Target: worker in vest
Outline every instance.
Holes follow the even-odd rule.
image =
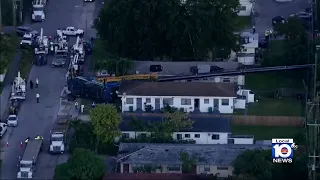
[[[31,137],[27,137],[27,139],[25,141],[26,145],[27,144],[30,138]]]
[[[269,36],[270,34],[269,30],[266,30],[265,33],[265,40],[268,41],[269,40]]]
[[[96,105],[94,101],[92,103],[92,108],[95,108]]]
[[[36,88],[38,88],[39,82],[38,77],[36,80]]]
[[[39,103],[39,100],[40,96],[38,92],[36,95],[37,103]]]
[[[38,136],[34,139],[39,140],[44,138],[38,135]]]

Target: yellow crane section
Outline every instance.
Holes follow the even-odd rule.
[[[106,83],[111,82],[119,82],[123,80],[147,80],[152,79],[157,80],[158,78],[158,74],[156,73],[152,73],[150,74],[141,74],[127,75],[115,77],[110,76],[106,77],[101,77],[97,78],[98,81],[103,82],[104,82],[104,79]]]

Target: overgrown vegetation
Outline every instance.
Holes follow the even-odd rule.
[[[292,164],[276,164],[272,163],[271,158],[270,159],[272,153],[271,150],[248,150],[243,153],[236,158],[233,162],[234,172],[236,180],[281,180],[286,179],[297,180],[308,179],[308,174],[307,163],[308,159],[306,149],[301,147],[300,149],[298,148],[294,153],[294,158]]]
[[[174,0],[165,1],[159,0],[146,1],[134,0],[120,0],[108,3],[103,9],[100,14],[100,20],[96,26],[101,39],[105,41],[106,50],[112,54],[129,59],[152,60],[157,57],[175,60],[202,60],[207,58],[209,52],[213,52],[213,59],[221,52],[228,52],[228,56],[231,49],[236,50],[240,48],[236,42],[238,37],[235,33],[239,28],[235,26],[238,15],[236,10],[239,6],[239,1],[235,0],[225,1],[213,0],[192,0],[183,2]]]
[[[72,179],[84,180],[86,179],[99,180],[103,177],[104,173],[105,165],[103,160],[91,151],[85,149],[79,148],[81,149],[76,149],[72,154],[69,160],[65,163],[58,165],[55,170],[55,174],[54,179],[58,180],[65,179],[67,180]]]
[[[33,52],[31,48],[27,49],[23,49],[22,52],[22,58],[19,66],[19,70],[21,74],[22,78],[23,78],[27,79],[30,72],[32,68],[33,61],[34,55],[33,57]]]
[[[13,59],[16,55],[16,54],[18,47],[19,41],[18,37],[5,34],[0,34],[0,65],[1,63],[0,70],[0,74],[5,73],[5,71],[7,71],[10,64]]]

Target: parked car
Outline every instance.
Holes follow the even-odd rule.
[[[284,24],[286,21],[283,16],[277,16],[273,18],[272,19],[272,25],[275,26],[278,24]]]
[[[164,68],[160,65],[150,65],[150,72],[161,72],[163,69]]]
[[[96,77],[105,77],[110,76],[110,75],[107,70],[102,70],[97,72],[96,73]]]
[[[7,119],[7,125],[10,126],[14,126],[14,127],[18,125],[18,116],[16,115],[9,115]]]
[[[19,36],[23,37],[25,34],[29,34],[38,35],[38,32],[27,26],[20,26],[16,28],[16,32]]]
[[[0,123],[0,137],[2,137],[4,135],[7,130],[7,124],[5,123]]]

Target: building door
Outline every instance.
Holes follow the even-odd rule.
[[[142,98],[137,98],[136,104],[137,108],[138,109],[142,110]]]
[[[177,140],[181,140],[182,138],[182,134],[177,134]]]
[[[123,173],[129,173],[129,164],[123,164]]]
[[[219,99],[214,99],[213,104],[214,111],[215,110],[219,110]]]
[[[155,110],[160,110],[160,98],[156,98],[155,101]]]
[[[198,99],[194,99],[194,107],[195,109],[199,109],[200,104],[200,100]]]

